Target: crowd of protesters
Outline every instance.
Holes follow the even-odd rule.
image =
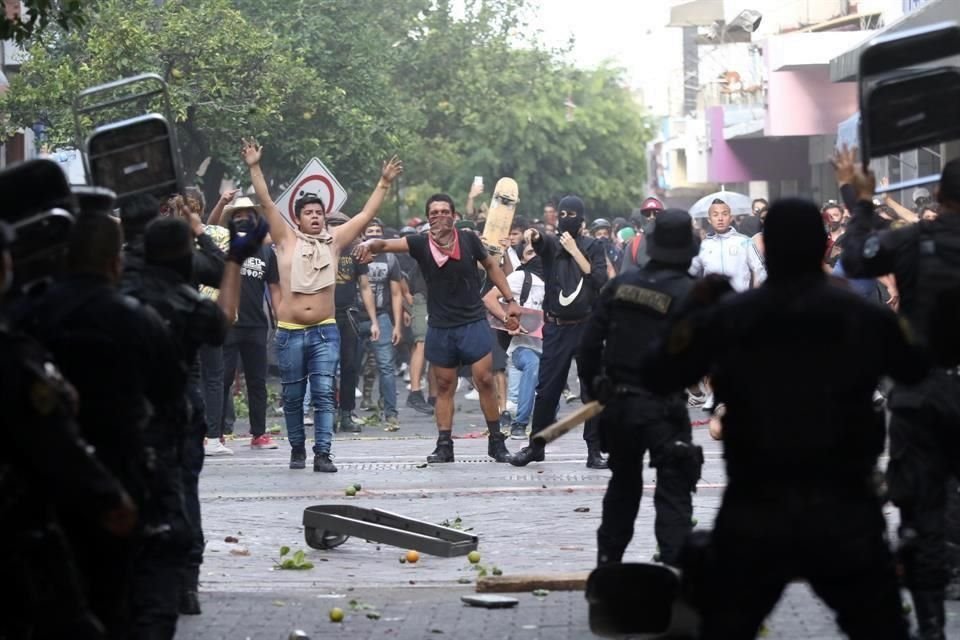
[[[812,275],[783,261],[806,259],[813,245],[818,277],[877,305],[904,311],[911,322],[922,288],[904,263],[928,254],[938,256],[934,269],[955,273],[948,249],[960,186],[957,160],[947,165],[936,203],[926,190],[917,190],[907,207],[888,196],[872,200],[873,184],[841,153],[836,160],[844,200],[823,203],[813,228],[803,220],[812,203],[753,201],[750,212],[734,211],[722,197],[711,202],[705,218],[694,219],[649,196],[630,217],[589,219],[588,201],[570,194],[527,217],[521,207],[508,236],[484,245],[485,210],[474,205],[483,188],[476,182],[461,215],[452,197],[438,193],[427,200],[423,214],[395,230],[376,215],[402,165],[396,158],[384,163],[372,194],[356,216],[329,210],[317,194],[297,194],[292,220],[280,215],[260,166],[261,147],[244,139],[242,149],[253,192],[227,191],[209,208],[196,187],[159,202],[143,196],[122,201],[116,221],[111,197],[74,197],[77,215],[66,250],[66,268],[42,295],[16,300],[16,310],[4,315],[49,351],[27,375],[4,383],[5,391],[24,387],[25,415],[55,416],[63,428],[62,448],[99,504],[99,522],[68,526],[78,546],[75,580],[24,597],[23,619],[69,591],[72,617],[83,611],[88,637],[171,638],[178,613],[200,613],[196,594],[203,544],[197,483],[204,456],[230,455],[235,382],[242,368],[249,413],[251,450],[277,449],[267,429],[269,363],[277,360],[291,469],[306,469],[308,426],[313,426],[313,471],[335,473],[333,433],[369,429],[402,430],[397,385],[407,384],[406,408],[435,417],[439,439],[428,463],[453,463],[454,392],[471,385],[485,417],[492,460],[520,466],[545,460],[544,446],[532,437],[555,421],[561,401],[582,396],[567,384],[570,371],[587,341],[606,347],[595,317],[643,308],[656,310],[658,329],[669,316],[670,295],[642,287],[666,273],[674,280],[724,283],[752,313],[750,290],[778,292]],[[911,572],[924,559],[906,563],[924,639],[942,637],[944,576],[917,581]],[[713,369],[690,366],[702,375],[679,401],[712,414],[711,435],[723,439],[726,410],[744,399],[713,390]],[[898,503],[923,546],[915,554],[941,554],[951,532],[931,520],[943,512],[945,499],[929,504]],[[594,418],[584,428],[588,468],[606,469],[604,427]],[[686,507],[700,469],[688,435],[669,449],[684,466]],[[2,226],[3,282],[12,282],[14,235]],[[2,462],[0,479],[9,479],[39,462],[27,455]],[[63,630],[52,621],[23,623],[35,637],[51,637]],[[29,498],[37,505],[56,505],[55,489],[41,483]],[[655,386],[640,377],[612,393],[645,394]],[[77,414],[54,358],[82,396]],[[765,230],[769,210],[780,221],[792,210],[800,221]],[[892,366],[906,381],[918,378],[905,357]],[[103,397],[103,376],[110,374],[110,390],[122,389],[122,402]],[[938,357],[945,376],[957,376],[953,355]],[[583,400],[596,397],[596,383],[581,377]],[[884,405],[883,383],[872,380],[875,409]],[[863,321],[867,333],[889,320],[879,315]],[[528,441],[516,454],[506,450],[506,438]],[[0,513],[25,507],[17,493]],[[955,461],[944,463],[939,485],[956,469]],[[54,527],[57,519],[37,518],[36,527]],[[806,252],[790,247],[791,228]],[[143,358],[156,364],[147,372],[135,365]],[[946,335],[941,322],[923,332]],[[920,410],[928,399],[919,395],[912,409]],[[682,356],[689,345],[679,344],[671,353]],[[689,513],[677,531],[689,532]],[[29,565],[11,564],[26,577]],[[730,425],[744,417],[732,409]],[[909,445],[897,451],[909,459]]]

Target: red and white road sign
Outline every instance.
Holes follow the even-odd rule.
[[[276,203],[285,220],[292,226],[297,226],[295,222],[294,207],[296,201],[307,194],[315,194],[321,199],[327,212],[340,211],[346,202],[347,198],[347,192],[328,168],[318,158],[312,158],[296,178],[278,199]]]

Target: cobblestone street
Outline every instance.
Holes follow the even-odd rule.
[[[599,523],[602,495],[610,472],[585,469],[585,447],[578,430],[548,447],[546,462],[519,469],[486,458],[486,439],[480,433],[479,404],[461,398],[455,426],[457,463],[449,465],[422,466],[435,441],[432,419],[402,408],[400,432],[390,433],[371,425],[358,436],[338,436],[334,444],[336,475],[288,470],[289,447],[284,439],[275,451],[252,451],[242,436],[228,443],[235,456],[207,458],[201,484],[204,527],[208,541],[201,579],[204,615],[180,618],[179,640],[285,638],[294,629],[304,629],[311,637],[378,638],[472,637],[533,639],[590,637],[583,592],[553,592],[542,598],[519,593],[520,605],[512,610],[486,610],[462,606],[459,596],[474,592],[475,572],[465,557],[441,558],[425,555],[415,564],[398,562],[405,549],[353,539],[330,551],[312,550],[305,544],[301,522],[304,507],[321,504],[348,504],[382,509],[435,523],[459,521],[480,538],[481,565],[500,568],[506,575],[587,571],[595,563],[595,532]],[[839,638],[832,616],[804,585],[793,585],[770,620],[768,638]],[[709,527],[718,508],[724,480],[720,445],[710,440],[704,427],[694,427],[695,440],[704,446],[707,460],[694,504],[699,526]],[[652,502],[645,497],[627,561],[649,561],[655,552]],[[274,569],[282,545],[304,550],[314,569],[298,571]],[[340,625],[328,621],[331,607],[343,607],[347,618]],[[346,486],[358,483],[363,487],[355,497],[345,496]],[[960,630],[955,618],[958,607],[949,604],[951,627]],[[645,478],[650,488],[655,477],[652,471]],[[524,443],[509,441],[512,450]]]

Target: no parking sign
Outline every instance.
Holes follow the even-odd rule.
[[[312,158],[297,177],[278,199],[276,203],[279,210],[290,226],[296,227],[294,208],[296,201],[307,194],[315,194],[323,201],[325,210],[329,212],[340,211],[347,200],[347,193],[335,177],[318,158]]]

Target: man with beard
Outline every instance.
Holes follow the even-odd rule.
[[[579,197],[571,195],[560,200],[559,238],[542,234],[532,229],[525,232],[525,240],[532,245],[542,259],[546,286],[544,302],[543,356],[541,362],[532,422],[531,443],[510,458],[511,465],[520,466],[545,460],[544,446],[533,442],[532,437],[555,421],[559,401],[594,302],[608,279],[605,251],[600,243],[580,234],[585,222],[585,205]],[[596,424],[591,421],[584,428],[584,438],[587,443],[587,468],[606,469],[606,464],[601,455]]]
[[[334,286],[341,252],[347,249],[374,218],[395,178],[403,172],[402,163],[395,157],[383,164],[378,184],[360,212],[332,231],[326,228],[324,202],[315,194],[305,194],[294,203],[294,227],[290,226],[272,199],[260,164],[262,150],[255,140],[243,140],[242,156],[249,169],[256,195],[265,212],[276,251],[281,295],[277,310],[278,328],[275,340],[281,375],[284,413],[291,448],[290,469],[304,469],[306,462],[303,404],[308,378],[315,412],[314,472],[337,472],[330,455],[336,406],[335,377],[340,351],[340,337],[336,324]]]
[[[426,201],[426,213],[430,227],[428,236],[414,235],[392,240],[370,239],[357,246],[353,254],[366,263],[375,255],[386,252],[396,253],[407,252],[417,260],[428,288],[428,327],[425,344],[425,356],[436,376],[438,391],[435,409],[435,417],[439,433],[435,451],[426,458],[431,463],[447,463],[455,461],[452,434],[457,373],[460,366],[469,366],[480,396],[480,402],[488,430],[488,455],[498,462],[506,462],[509,456],[500,427],[500,414],[492,370],[492,338],[481,296],[481,284],[476,264],[481,264],[488,277],[509,305],[504,320],[509,329],[518,329],[521,311],[497,262],[485,249],[475,233],[458,231],[454,226],[454,202],[447,194],[435,194]]]

